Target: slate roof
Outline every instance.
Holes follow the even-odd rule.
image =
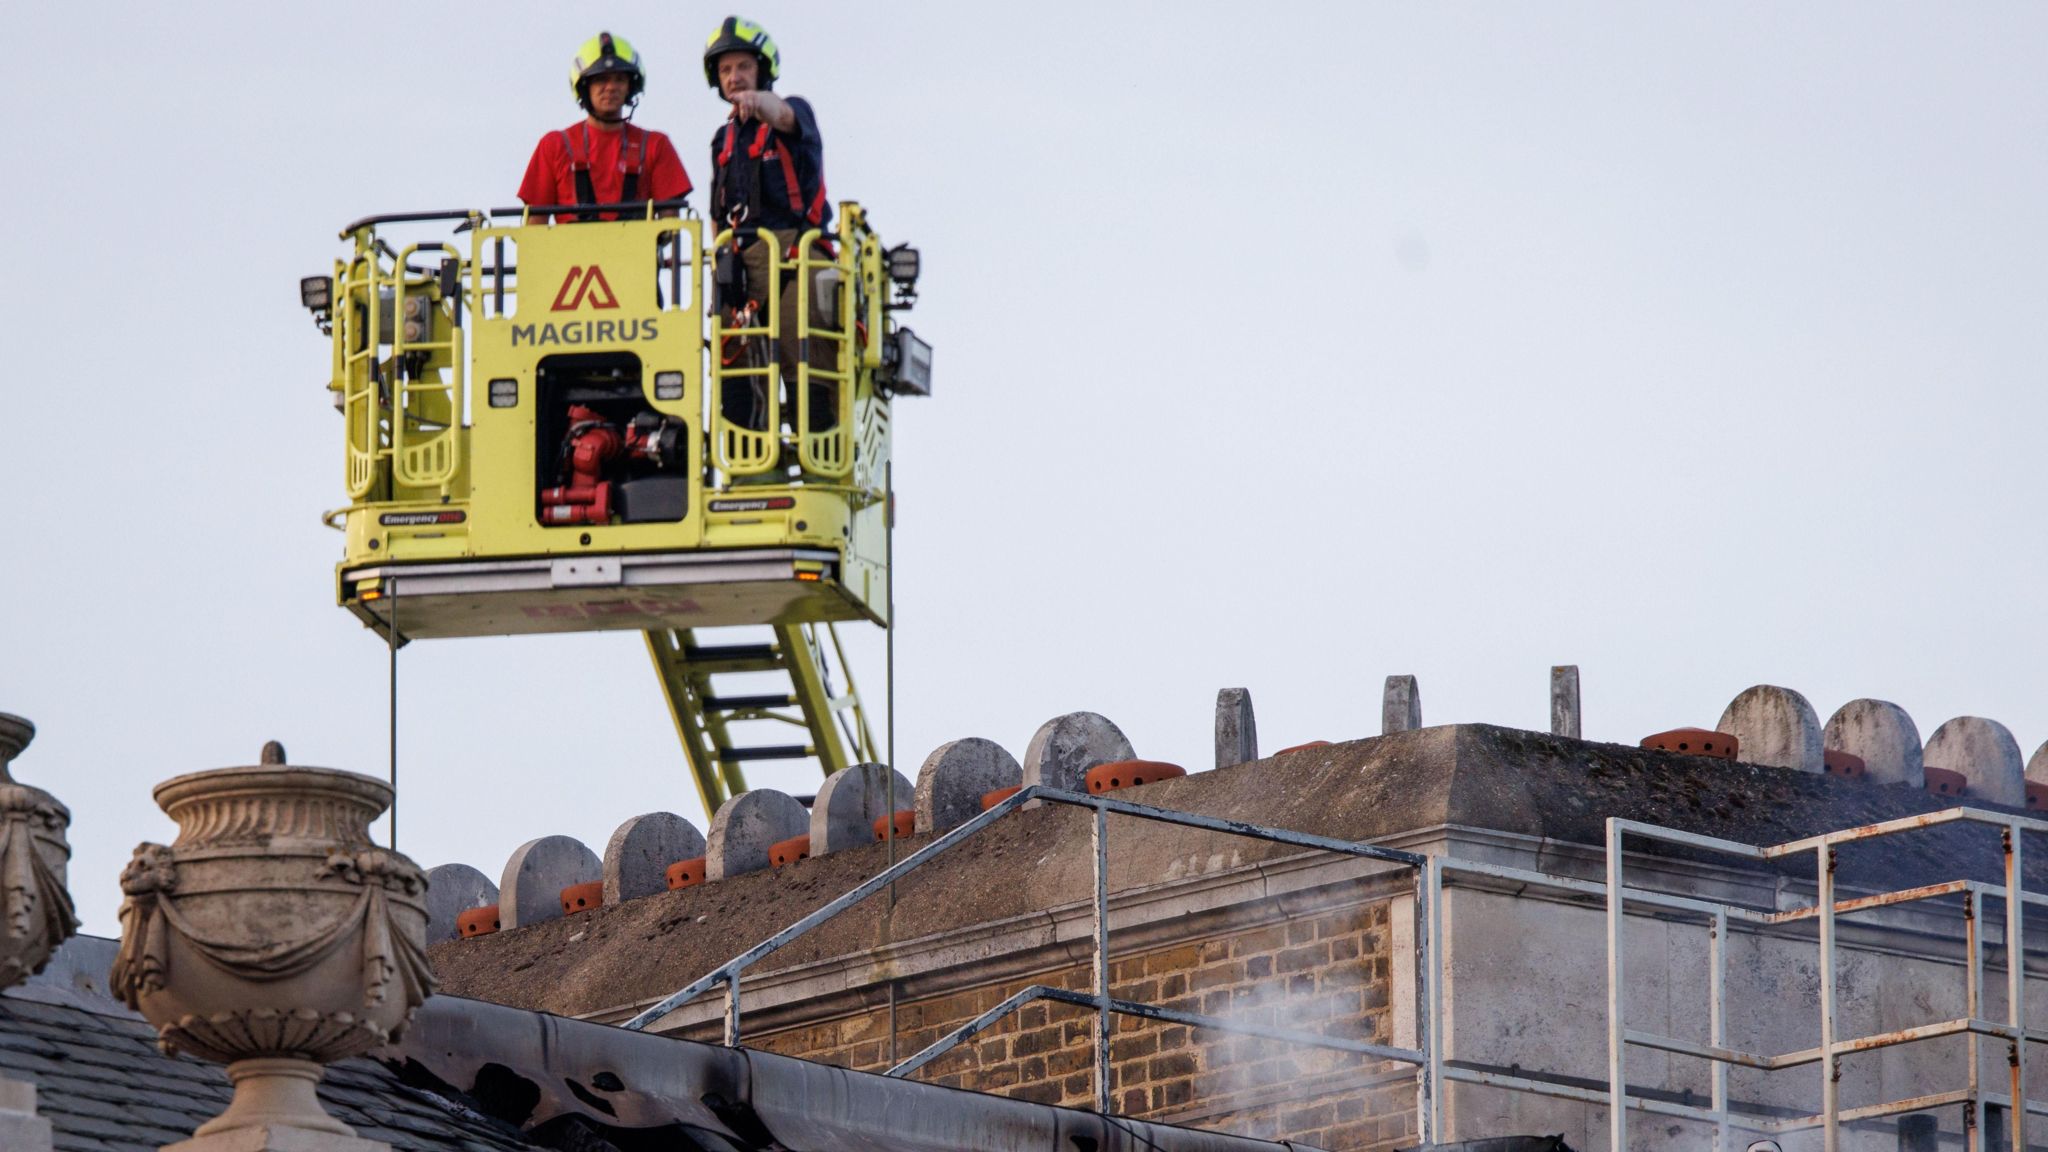
[[[37,1084],[37,1113],[50,1121],[59,1152],[155,1152],[163,1145],[190,1138],[195,1127],[224,1110],[232,1093],[222,1066],[182,1056],[166,1056],[157,1048],[154,1028],[103,992],[115,942],[82,936],[67,944],[43,975],[0,994],[0,1076]],[[329,1111],[367,1139],[383,1141],[404,1152],[527,1152],[531,1147],[512,1128],[431,1093],[406,1086],[387,1067],[365,1058],[331,1064],[318,1092]]]

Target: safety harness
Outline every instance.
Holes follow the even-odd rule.
[[[586,122],[558,132],[569,155],[577,205],[599,205],[591,174],[589,139],[589,127]],[[631,203],[637,199],[648,132],[627,123],[622,129],[626,137],[621,141],[620,166],[624,172],[618,204]],[[578,219],[585,221],[599,219],[601,214],[593,211],[578,213]]]
[[[773,129],[765,122],[759,124],[744,152],[744,159],[739,159],[739,128],[736,120],[729,120],[723,134],[721,146],[716,155],[713,196],[714,217],[721,216],[736,207],[746,207],[748,219],[762,220],[763,167],[770,158],[779,160],[789,208],[794,215],[814,226],[821,224],[828,203],[827,192],[821,172],[815,193],[806,205],[793,157],[789,148],[777,140]]]

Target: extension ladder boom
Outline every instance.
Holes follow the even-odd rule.
[[[746,638],[707,637],[706,632],[747,631],[738,629],[671,629],[647,631],[646,641],[706,812],[715,812],[727,799],[747,789],[743,766],[750,761],[815,760],[825,776],[857,763],[880,759],[833,625],[773,625],[769,642],[747,642]],[[739,744],[734,729],[738,727],[799,729],[804,742]],[[755,681],[773,673],[773,691],[719,691],[714,681],[751,675]],[[847,687],[843,694],[834,694],[831,670],[836,664]]]

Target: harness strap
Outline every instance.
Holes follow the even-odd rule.
[[[620,198],[620,203],[630,203],[639,199],[638,193],[646,138],[646,131],[627,125],[624,129],[627,137],[622,141],[621,164],[624,170]]]
[[[587,124],[575,126],[583,129],[580,138],[565,130],[558,133],[569,156],[577,205],[595,205],[601,203],[596,194],[592,178],[588,140],[589,128]],[[629,124],[624,127],[625,137],[621,146],[620,165],[624,172],[619,203],[626,203],[637,199],[647,132]],[[596,220],[601,215],[594,212],[582,212],[576,217],[582,221]]]
[[[802,217],[805,212],[798,183],[794,164],[788,148],[784,147],[777,150],[785,182],[785,191],[792,211]]]
[[[828,203],[828,195],[821,175],[818,189],[807,206],[803,199],[801,185],[789,147],[784,145],[773,148],[784,178],[786,196],[792,212],[814,225],[821,223]],[[728,185],[728,173],[738,145],[737,120],[728,120],[715,161],[714,195],[716,203],[724,205],[724,192]],[[749,160],[760,160],[775,142],[772,128],[762,121],[747,146],[746,153]],[[757,168],[748,190],[750,200],[759,194],[759,177]]]
[[[729,164],[734,154],[737,136],[736,121],[729,119],[724,130],[721,144],[714,158],[714,170],[712,196],[713,215],[721,217],[734,208],[749,206],[732,204],[733,194],[734,174]]]
[[[578,138],[565,129],[557,133],[569,158],[576,201],[579,205],[593,205],[597,201],[590,173],[590,168],[585,150],[578,146]],[[584,221],[596,218],[594,213],[585,212],[576,214],[575,220]]]

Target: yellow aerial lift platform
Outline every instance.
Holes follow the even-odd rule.
[[[644,632],[708,814],[746,785],[740,766],[751,760],[814,758],[826,773],[878,756],[832,626],[861,619],[888,627],[890,408],[895,395],[929,395],[930,348],[895,320],[914,300],[919,257],[907,245],[886,250],[857,203],[842,204],[836,233],[810,232],[789,249],[772,251],[769,283],[746,288],[738,251],[752,230],[726,228],[705,244],[704,227],[680,201],[634,204],[616,220],[574,220],[575,206],[369,216],[342,230],[352,249],[331,274],[301,281],[302,300],[332,338],[331,388],[345,427],[346,506],[326,516],[347,538],[336,576],[338,602],[396,645],[413,639],[628,629]],[[802,744],[735,745],[733,724],[776,720],[805,729]],[[785,292],[795,292],[796,380],[784,382],[777,356]],[[787,690],[720,692],[713,680],[747,672],[786,678]],[[753,628],[744,642],[714,642],[707,629]],[[452,222],[443,239],[397,239]]]

